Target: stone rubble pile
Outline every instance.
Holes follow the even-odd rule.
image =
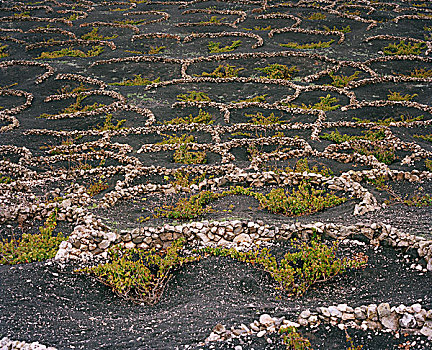
[[[52,347],[48,347],[44,345],[37,342],[28,343],[23,341],[13,340],[10,339],[6,337],[5,337],[1,339],[0,340],[0,350],[19,350],[17,349],[24,350],[56,350],[56,348]]]
[[[271,333],[279,332],[284,328],[293,327],[298,329],[302,327],[309,327],[313,328],[323,323],[337,326],[341,329],[350,328],[355,328],[365,330],[391,332],[395,333],[400,332],[418,335],[422,335],[432,340],[432,310],[426,310],[418,303],[410,306],[406,306],[402,304],[396,307],[392,307],[387,303],[364,305],[354,308],[344,304],[334,305],[326,307],[318,307],[313,311],[308,309],[301,312],[296,322],[291,321],[283,317],[272,317],[267,314],[262,314],[259,319],[254,321],[248,325],[242,324],[237,327],[232,326],[229,330],[223,324],[217,324],[213,329],[209,336],[205,339],[205,343],[216,341],[226,341],[230,339],[248,335],[255,335],[258,337],[263,337]]]

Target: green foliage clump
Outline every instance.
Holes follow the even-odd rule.
[[[114,39],[118,37],[118,35],[109,36],[105,37],[102,35],[98,34],[98,28],[94,27],[93,28],[90,32],[86,33],[81,36],[81,39],[85,40],[89,40],[93,41],[98,40],[109,40]]]
[[[175,206],[166,206],[158,210],[157,217],[165,217],[177,220],[190,220],[201,216],[212,211],[211,207],[204,207],[208,204],[214,200],[221,197],[221,194],[215,193],[211,191],[202,191],[197,194],[192,196],[189,198],[183,198],[179,200]]]
[[[422,135],[416,134],[412,136],[415,138],[421,139],[425,141],[432,142],[432,134]]]
[[[317,166],[317,164],[310,168],[307,158],[302,158],[297,161],[294,167],[294,168],[289,167],[289,166],[284,168],[283,171],[288,173],[294,172],[299,173],[311,173],[320,174],[327,177],[333,175],[333,171],[331,169],[324,166],[323,166],[320,171]],[[276,171],[282,171],[281,169],[276,169]]]
[[[306,17],[306,19],[311,20],[321,20],[326,19],[326,15],[322,13],[318,12],[311,14],[310,16]]]
[[[352,81],[353,81],[358,78],[358,77],[360,73],[361,72],[357,71],[355,73],[349,76],[341,75],[334,75],[333,72],[330,72],[329,75],[332,79],[333,80],[331,84],[330,82],[330,85],[340,88],[346,87]]]
[[[410,76],[412,77],[423,78],[428,78],[432,77],[432,69],[428,70],[424,68],[419,68],[421,69],[415,69],[415,70],[410,72]]]
[[[189,116],[183,117],[178,117],[164,122],[164,124],[169,125],[190,124],[204,124],[209,125],[213,123],[214,121],[211,114],[200,109],[198,115],[194,117],[191,113]]]
[[[204,71],[201,75],[202,77],[223,78],[238,77],[239,70],[240,71],[245,69],[243,68],[236,68],[236,66],[235,66],[227,64],[225,65],[219,65],[214,71],[209,73]]]
[[[296,66],[293,66],[289,67],[285,65],[279,64],[272,64],[268,66],[263,68],[254,68],[264,73],[266,78],[271,79],[283,79],[287,80],[292,79],[293,75],[299,71]]]
[[[387,46],[383,48],[383,51],[385,55],[420,55],[426,47],[426,43],[413,43],[413,44],[409,42],[407,43],[406,44],[404,40],[402,40],[398,43],[391,43]]]
[[[396,92],[388,91],[391,93],[387,95],[387,99],[391,101],[410,101],[415,97],[419,95],[417,94],[412,94],[414,95],[407,94],[403,95],[402,96],[400,92]]]
[[[359,255],[351,259],[347,258],[337,258],[336,255],[338,246],[336,242],[330,246],[313,239],[310,243],[298,243],[294,244],[295,252],[287,252],[280,261],[272,254],[268,248],[256,248],[252,250],[244,252],[239,251],[233,248],[230,249],[218,247],[207,247],[194,252],[203,253],[216,256],[229,257],[239,261],[252,264],[255,267],[268,272],[277,284],[277,289],[288,294],[290,296],[301,296],[312,286],[321,282],[327,281],[344,272],[351,268],[360,268],[365,266],[367,261],[367,257],[363,255]]]
[[[205,93],[204,92],[194,91],[188,91],[188,94],[181,94],[177,95],[177,100],[180,101],[200,102],[205,101],[211,101],[210,97]]]
[[[298,189],[294,189],[291,193],[281,188],[273,189],[268,195],[256,194],[254,197],[259,200],[261,206],[273,213],[278,213],[289,216],[299,216],[316,212],[344,203],[346,198],[338,196],[332,193],[328,193],[324,190],[315,189],[308,181],[303,181],[299,184]]]
[[[8,47],[8,45],[0,45],[0,58],[4,58],[9,56],[9,53],[5,51]]]
[[[70,114],[78,112],[82,112],[93,111],[99,108],[101,108],[105,106],[104,104],[95,103],[91,105],[87,105],[83,106],[82,103],[88,96],[80,95],[78,95],[75,102],[70,105],[62,110],[60,114]],[[47,118],[52,116],[54,115],[44,113],[39,117],[42,118]]]
[[[403,122],[408,123],[416,121],[420,121],[424,118],[423,115],[417,116],[418,117],[413,117],[402,115],[400,115],[399,120],[397,120],[393,117],[378,119],[377,121],[373,121],[368,119],[361,119],[356,117],[352,117],[355,122],[360,124],[365,123],[372,123],[378,125],[388,126],[391,124],[389,123]]]
[[[242,28],[245,30],[250,31],[254,30],[259,31],[270,31],[272,29],[271,25],[269,25],[264,27],[262,26],[255,26],[252,28]]]
[[[166,46],[150,46],[150,49],[148,50],[148,54],[154,55],[155,54],[159,54],[163,52],[166,48]]]
[[[258,95],[251,98],[244,99],[244,100],[234,101],[231,103],[236,103],[253,102],[265,102],[265,97],[266,99],[267,94],[263,94],[265,95]]]
[[[125,129],[126,128],[122,126],[126,121],[126,119],[118,120],[113,122],[112,118],[112,114],[107,114],[105,118],[104,123],[102,126],[98,126],[96,129],[96,130],[103,131],[113,131]],[[116,123],[116,124],[113,123],[117,122]]]
[[[297,216],[309,214],[341,204],[346,201],[346,198],[337,196],[332,193],[328,193],[324,190],[315,189],[308,181],[302,181],[297,190],[293,190],[291,193],[287,192],[282,188],[273,189],[269,194],[263,194],[241,186],[232,187],[228,190],[218,193],[207,191],[203,191],[187,199],[183,198],[174,206],[168,206],[159,210],[158,216],[162,216],[182,220],[193,219],[203,215],[211,211],[211,207],[203,207],[216,199],[232,195],[245,195],[254,198],[258,200],[262,208],[266,209],[275,214],[281,214],[289,216]]]
[[[206,162],[206,153],[201,151],[190,151],[190,143],[194,142],[194,138],[192,135],[188,136],[188,135],[177,136],[169,136],[165,139],[157,144],[176,144],[179,146],[174,153],[173,159],[175,163],[190,164],[202,164]]]
[[[43,261],[52,258],[56,255],[60,244],[65,238],[62,233],[59,233],[55,236],[53,236],[53,232],[57,224],[57,212],[55,209],[45,222],[44,226],[39,228],[40,233],[36,234],[23,234],[19,240],[14,238],[9,242],[0,242],[0,264],[9,264],[11,265],[23,263],[29,263],[39,261]]]
[[[362,131],[363,135],[357,136],[350,135],[346,134],[342,134],[337,130],[335,131],[330,132],[332,133],[326,133],[320,136],[320,138],[334,142],[339,144],[343,142],[361,139],[372,141],[379,141],[384,139],[385,138],[385,134],[384,130],[380,130],[374,131],[375,130],[370,130]]]
[[[109,187],[109,185],[101,179],[99,179],[92,182],[87,189],[87,193],[91,196],[94,196],[98,194]]]
[[[372,155],[380,162],[389,165],[393,163],[396,159],[395,150],[386,146],[380,145],[354,145],[353,147],[354,151],[367,156]]]
[[[305,104],[299,105],[291,103],[283,103],[283,105],[285,105],[291,108],[312,109],[314,109],[326,111],[332,111],[337,109],[341,107],[340,105],[335,105],[339,100],[335,97],[331,97],[330,93],[326,96],[323,96],[319,97],[321,101],[313,105],[310,104],[308,105]]]
[[[162,253],[157,252],[153,249],[149,250],[137,249],[126,249],[117,245],[109,250],[109,262],[105,264],[101,264],[95,267],[89,267],[76,270],[74,272],[85,274],[96,277],[99,281],[111,288],[113,292],[122,298],[140,304],[154,305],[159,301],[164,289],[173,272],[185,264],[198,260],[200,257],[184,257],[180,255],[184,245],[184,238],[176,241]]]
[[[11,177],[7,176],[0,176],[0,183],[7,184],[11,183],[13,181]]]
[[[251,118],[251,124],[256,125],[266,125],[281,124],[280,117],[276,116],[272,112],[269,116],[265,116],[260,112],[255,113],[257,114],[246,114],[244,115],[250,118]]]
[[[82,51],[83,50],[68,48],[64,48],[60,50],[48,52],[42,52],[40,56],[35,59],[50,59],[64,57],[68,56],[69,57],[80,57],[84,58],[93,57],[100,55],[104,50],[105,49],[101,46],[94,46],[86,52]]]
[[[432,172],[432,160],[428,159],[425,159],[425,165],[427,170],[431,172]]]
[[[422,196],[418,195],[416,195],[408,199],[404,200],[404,204],[405,204],[409,206],[421,207],[425,207],[432,206],[432,196],[428,194],[426,194]]]
[[[141,74],[136,74],[138,75],[133,75],[134,79],[128,79],[121,81],[123,82],[115,83],[111,83],[108,85],[127,86],[142,86],[154,84],[160,82],[160,77],[159,77],[154,80],[153,81],[145,78],[142,78]]]
[[[286,345],[286,349],[289,350],[312,350],[312,349],[310,341],[306,338],[301,336],[300,334],[295,327],[281,327],[279,331],[282,337],[283,344]]]
[[[224,19],[225,21],[226,17],[222,17],[220,18],[216,16],[211,16],[211,18],[207,21],[203,21],[199,22],[200,25],[215,24],[221,24]]]
[[[305,44],[300,44],[296,42],[291,42],[284,44],[280,44],[280,46],[295,49],[308,49],[308,50],[312,49],[329,48],[334,41],[332,38],[332,40],[325,42],[320,41],[316,43],[316,42],[309,43]]]
[[[179,186],[185,188],[190,188],[193,184],[197,185],[198,184],[204,180],[206,176],[206,173],[201,174],[194,177],[190,179],[190,173],[180,170],[179,170],[173,173],[174,180],[169,183],[175,187]],[[167,175],[166,180],[170,179]]]
[[[233,44],[222,47],[220,47],[221,43],[220,42],[216,42],[210,41],[208,44],[208,49],[210,53],[220,53],[229,52],[233,51],[241,45],[241,40],[236,40],[231,42]]]
[[[351,29],[349,25],[345,27],[339,28],[338,29],[335,25],[333,28],[329,28],[329,27],[324,25],[323,27],[325,32],[332,32],[336,31],[340,32],[347,33],[351,32]]]

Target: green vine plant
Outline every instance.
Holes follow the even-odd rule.
[[[86,40],[96,41],[99,40],[110,40],[114,39],[118,37],[118,35],[116,34],[112,36],[108,36],[104,37],[103,35],[98,34],[98,28],[94,27],[93,28],[90,32],[86,33],[81,36],[81,39]]]
[[[164,122],[165,125],[170,125],[191,124],[204,124],[209,125],[214,123],[214,121],[211,114],[200,109],[198,115],[194,117],[191,113],[189,116],[183,117],[178,117]]]
[[[412,207],[416,207],[420,208],[425,207],[432,206],[432,197],[429,193],[423,194],[424,191],[422,187],[419,188],[418,192],[411,196],[412,197],[407,196],[403,198],[395,192],[390,184],[386,180],[383,175],[373,178],[366,178],[366,181],[374,186],[378,191],[385,192],[388,194],[390,199],[389,199],[384,202],[388,205],[396,204],[397,203],[406,205]]]
[[[414,133],[413,137],[419,139],[430,142],[432,142],[432,134],[423,135],[415,134]]]
[[[414,95],[407,94],[403,95],[399,92],[395,92],[389,91],[389,95],[388,93],[387,98],[390,101],[412,101],[413,98],[417,96],[419,95],[417,94],[412,94]]]
[[[65,57],[77,57],[86,58],[98,56],[105,50],[102,46],[94,46],[86,52],[83,51],[78,49],[66,48],[59,50],[48,52],[42,52],[39,57],[35,58],[38,59],[51,59]]]
[[[272,29],[271,25],[269,25],[264,27],[262,26],[255,26],[252,28],[243,28],[243,30],[252,31],[252,30],[259,31],[270,31]]]
[[[111,83],[108,85],[127,86],[144,86],[153,84],[161,82],[160,81],[160,77],[159,77],[154,80],[150,80],[141,76],[141,74],[136,74],[138,75],[133,75],[133,79],[126,79],[121,82]]]
[[[60,244],[65,238],[61,232],[56,235],[52,235],[57,223],[57,209],[55,209],[46,220],[44,226],[39,228],[40,233],[32,234],[25,233],[19,238],[13,238],[8,242],[0,242],[0,264],[6,264],[10,265],[42,261],[53,258],[57,252]]]
[[[107,189],[110,186],[105,182],[104,182],[102,178],[95,180],[91,183],[87,189],[87,193],[91,196],[95,196],[101,192]]]
[[[281,327],[279,332],[282,337],[282,341],[285,346],[286,344],[286,350],[312,350],[311,344],[309,340],[300,334],[295,327],[289,326],[291,327]]]
[[[185,239],[179,239],[164,251],[158,252],[154,249],[149,250],[137,249],[128,249],[118,246],[113,247],[109,251],[109,262],[93,267],[89,267],[75,270],[75,273],[85,274],[96,278],[97,280],[111,288],[113,292],[123,299],[139,304],[154,305],[159,301],[163,293],[165,287],[171,277],[173,272],[181,268],[184,265],[199,260],[200,256],[182,256],[181,254],[184,247]]]
[[[351,29],[349,25],[345,27],[337,28],[335,25],[333,28],[329,28],[329,27],[324,25],[323,28],[324,31],[329,32],[333,32],[337,31],[338,32],[347,33],[351,32]]]
[[[177,95],[177,99],[178,101],[189,102],[196,102],[211,101],[210,97],[205,93],[204,92],[194,91],[188,91],[188,94],[181,94]]]
[[[173,179],[170,182],[170,177],[168,176],[165,177],[165,180],[169,182],[173,187],[180,187],[183,189],[190,189],[192,185],[197,185],[201,182],[206,178],[206,173],[190,178],[191,174],[185,171],[179,170],[172,174]]]
[[[0,173],[0,183],[4,184],[8,184],[12,182],[14,180],[9,176],[2,176]]]
[[[305,17],[305,19],[312,20],[322,20],[326,19],[326,15],[322,13],[318,12],[314,13],[313,13],[307,17]]]
[[[250,123],[254,125],[268,125],[281,124],[285,122],[281,121],[279,116],[275,116],[274,112],[273,114],[272,112],[269,116],[265,116],[260,112],[255,113],[257,114],[245,114],[245,116],[250,118],[251,119]]]
[[[156,144],[160,145],[169,144],[175,144],[179,146],[174,153],[173,160],[175,163],[188,164],[202,164],[206,162],[206,152],[200,151],[191,151],[190,144],[194,142],[194,136],[190,135],[184,135],[180,136],[172,135],[164,135],[167,137],[162,141]]]
[[[207,77],[218,78],[225,78],[238,77],[239,72],[245,68],[236,68],[236,66],[226,64],[224,65],[220,65],[212,72],[204,72],[200,75],[194,75],[197,76]]]
[[[322,135],[320,135],[320,138],[334,142],[338,144],[348,141],[358,140],[360,139],[372,141],[379,141],[384,140],[386,136],[384,130],[380,129],[381,130],[370,130],[362,131],[362,135],[357,136],[345,134],[341,134],[337,129],[329,133],[325,133]]]
[[[372,155],[380,162],[390,166],[393,162],[397,159],[394,147],[390,147],[383,145],[352,145],[353,150],[359,154],[368,156]]]
[[[304,44],[300,44],[296,42],[291,42],[284,44],[278,44],[282,47],[285,47],[293,49],[304,49],[308,50],[326,48],[330,47],[332,43],[336,40],[332,40],[324,42],[321,41],[317,42],[308,43]]]
[[[310,243],[302,242],[301,244],[294,241],[293,245],[294,251],[285,253],[282,259],[278,260],[271,252],[269,248],[256,248],[252,250],[244,252],[239,251],[233,248],[208,247],[193,251],[193,253],[224,257],[228,257],[241,262],[248,263],[255,267],[268,273],[277,284],[276,290],[286,293],[290,297],[298,297],[304,294],[311,287],[319,283],[326,282],[350,269],[357,269],[365,267],[368,259],[365,255],[360,253],[352,258],[339,258],[336,256],[338,248],[338,243],[336,242],[329,246],[324,243],[320,242],[316,239],[312,239]]]
[[[9,53],[7,52],[6,51],[8,47],[8,45],[0,45],[0,58],[4,58],[9,56]]]
[[[265,95],[259,95],[249,98],[247,98],[243,100],[235,101],[230,102],[232,103],[237,103],[254,102],[266,102],[266,98],[267,94],[263,94]]]
[[[406,41],[402,40],[398,43],[391,43],[387,46],[383,48],[383,53],[386,55],[421,55],[425,49],[427,44],[423,43],[409,43],[411,42],[406,43],[404,42]]]
[[[339,101],[336,97],[332,97],[329,93],[328,95],[319,97],[321,101],[313,105],[309,104],[309,105],[302,103],[302,105],[298,105],[293,103],[282,103],[282,104],[291,108],[312,109],[314,109],[326,111],[332,111],[337,109],[341,107],[341,105],[335,103],[339,102]]]
[[[156,217],[165,217],[177,220],[191,220],[213,211],[211,207],[207,205],[216,200],[227,196],[238,195],[244,195],[254,198],[259,201],[261,209],[265,209],[274,214],[281,214],[287,216],[299,216],[309,214],[342,204],[346,201],[346,197],[339,197],[331,192],[329,193],[324,190],[315,189],[312,184],[304,179],[297,187],[290,192],[281,187],[273,189],[267,194],[252,191],[251,189],[240,186],[233,187],[228,190],[218,193],[210,191],[202,191],[188,198],[183,198],[179,200],[175,206],[166,206],[159,208]]]
[[[409,76],[419,78],[431,78],[432,76],[432,69],[430,69],[422,68],[418,69],[417,68],[412,71],[411,71]]]
[[[341,88],[347,87],[350,82],[355,80],[359,77],[360,71],[356,71],[355,73],[349,76],[341,75],[336,75],[332,72],[329,73],[329,75],[332,79],[333,81],[329,85]]]
[[[82,112],[93,111],[99,108],[101,108],[105,106],[105,104],[100,104],[95,102],[94,104],[90,105],[84,105],[83,107],[82,102],[89,96],[79,95],[76,98],[75,102],[70,105],[62,110],[59,114],[72,114],[78,112]],[[44,113],[39,116],[39,118],[48,118],[53,116],[55,115],[49,114]]]
[[[281,172],[290,173],[305,173],[303,172],[310,173],[319,174],[323,176],[328,177],[333,176],[333,171],[329,168],[325,166],[321,166],[320,170],[317,165],[311,166],[310,168],[309,163],[307,158],[300,158],[295,164],[292,168],[289,166],[281,168],[273,167],[269,167],[269,170],[273,171],[276,173],[283,173]]]
[[[292,79],[295,74],[296,73],[300,71],[297,68],[297,66],[293,66],[289,67],[285,65],[279,64],[272,64],[268,66],[263,68],[254,68],[257,70],[265,74],[265,75],[261,76],[270,79],[281,79],[288,80]]]
[[[116,131],[126,129],[126,127],[122,126],[126,121],[126,119],[118,120],[114,120],[114,123],[112,118],[112,114],[107,114],[105,117],[103,126],[99,125],[94,129],[102,132],[105,131]]]
[[[407,116],[403,115],[400,115],[398,119],[400,120],[398,120],[393,117],[384,118],[374,121],[367,119],[362,119],[355,117],[353,117],[353,119],[356,123],[360,124],[365,123],[372,123],[377,125],[388,126],[392,123],[400,122],[409,123],[417,121],[420,121],[424,119],[424,116],[422,115],[416,117],[412,117],[408,115]]]
[[[210,53],[218,53],[231,52],[235,50],[237,48],[241,46],[241,40],[236,40],[231,42],[233,44],[222,47],[220,47],[221,43],[220,42],[216,42],[210,41],[208,44],[208,49]]]
[[[201,21],[197,24],[203,25],[214,24],[222,24],[222,21],[226,19],[226,17],[220,17],[220,18],[216,16],[211,16],[211,18],[207,21]]]

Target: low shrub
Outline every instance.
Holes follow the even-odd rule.
[[[353,149],[360,154],[368,156],[373,155],[378,161],[387,165],[391,164],[395,161],[397,157],[396,157],[394,148],[383,145],[353,145]]]
[[[383,48],[383,51],[385,55],[420,55],[426,47],[426,43],[413,43],[413,44],[409,42],[407,43],[406,44],[404,40],[402,40],[398,43],[391,43],[387,46]]]
[[[198,115],[194,117],[191,113],[189,116],[183,117],[178,117],[164,122],[165,125],[169,125],[190,124],[204,124],[209,125],[214,123],[214,121],[211,114],[200,109]]]
[[[113,131],[125,129],[127,128],[122,126],[126,121],[126,119],[119,120],[115,120],[113,124],[112,114],[107,114],[105,118],[104,123],[102,126],[98,125],[96,129],[96,130],[103,131]]]
[[[324,25],[323,27],[324,31],[328,32],[332,32],[336,31],[340,32],[347,33],[351,32],[351,29],[349,25],[345,27],[337,28],[335,25],[333,28],[329,28],[329,27]]]
[[[244,70],[244,68],[236,68],[236,66],[235,66],[227,64],[223,65],[219,65],[214,71],[209,73],[204,71],[201,75],[202,77],[223,78],[238,77],[238,73],[242,70]]]
[[[392,123],[400,122],[411,123],[409,122],[419,121],[423,120],[424,116],[422,115],[415,117],[400,115],[399,120],[398,120],[393,117],[384,118],[374,121],[367,119],[361,119],[353,116],[353,120],[357,123],[361,124],[362,123],[372,123],[378,125],[389,126],[391,122]]]
[[[320,136],[320,138],[334,142],[339,144],[343,142],[361,139],[372,141],[379,141],[385,139],[385,134],[384,130],[370,130],[362,131],[363,135],[357,136],[350,135],[346,134],[342,134],[337,130],[330,133],[326,133]]]
[[[280,44],[280,46],[295,49],[308,49],[308,50],[312,49],[329,48],[334,41],[333,39],[331,40],[326,42],[322,42],[320,41],[316,43],[317,42],[308,43],[304,44],[300,44],[296,42],[291,42],[284,44]]]
[[[177,100],[180,101],[200,102],[203,101],[211,101],[210,97],[205,93],[204,92],[194,91],[188,91],[188,94],[181,94],[177,95]]]
[[[365,266],[367,262],[367,256],[360,253],[352,258],[339,258],[336,256],[338,247],[337,241],[330,246],[313,239],[310,243],[294,243],[294,252],[288,252],[284,254],[283,258],[278,260],[275,255],[270,252],[269,248],[256,248],[252,250],[244,252],[239,251],[233,248],[211,247],[194,250],[195,253],[214,256],[229,257],[242,262],[248,263],[257,268],[269,273],[277,284],[276,289],[286,293],[290,296],[297,297],[302,295],[312,286],[318,283],[325,282],[346,271],[351,268],[357,269]]]
[[[109,187],[109,185],[101,179],[99,179],[92,182],[87,189],[87,193],[91,196],[95,196]]]
[[[282,337],[282,341],[285,346],[286,344],[286,349],[289,350],[312,350],[311,344],[309,340],[306,338],[301,336],[300,334],[295,327],[281,327],[279,331],[279,332]]]
[[[93,28],[90,32],[86,33],[81,36],[81,39],[86,40],[93,40],[91,41],[100,40],[109,40],[114,39],[118,37],[118,35],[109,36],[105,37],[102,35],[98,34],[98,28],[94,27]]]
[[[141,74],[137,74],[139,75],[133,75],[133,79],[126,79],[121,82],[117,83],[111,83],[108,85],[127,86],[144,86],[153,84],[161,82],[160,81],[160,77],[159,77],[154,80],[150,80],[146,78],[142,78]]]
[[[339,104],[334,105],[339,101],[336,97],[332,97],[329,93],[328,95],[319,97],[321,101],[312,105],[311,104],[307,105],[305,104],[299,105],[292,103],[282,103],[282,104],[291,108],[312,109],[314,109],[326,111],[332,111],[337,109],[341,107]]]
[[[274,113],[272,113],[268,116],[264,116],[261,112],[257,112],[256,114],[245,114],[245,116],[250,118],[251,119],[250,123],[254,125],[266,125],[281,124],[282,122],[279,117],[274,115]]]
[[[184,257],[180,255],[184,245],[184,238],[176,241],[168,248],[162,252],[158,252],[153,249],[149,250],[137,249],[128,249],[118,246],[113,247],[109,251],[109,262],[105,264],[101,264],[95,267],[91,267],[75,270],[76,273],[85,274],[94,277],[101,282],[111,288],[113,292],[122,298],[140,304],[153,305],[159,301],[166,285],[171,277],[173,272],[183,266],[184,264],[199,260],[199,257]]]
[[[233,44],[222,47],[220,47],[221,43],[220,42],[216,42],[210,41],[208,44],[208,49],[210,53],[220,53],[229,52],[233,51],[241,45],[241,40],[236,40],[231,42]]]
[[[0,45],[0,58],[4,58],[9,56],[9,53],[7,52],[6,51],[8,47],[8,45]]]
[[[287,80],[292,79],[293,75],[299,71],[296,66],[293,66],[289,67],[285,65],[279,64],[272,64],[263,68],[254,68],[259,71],[260,71],[266,75],[263,76],[269,79],[283,79]]]
[[[48,52],[42,52],[40,56],[35,59],[50,59],[64,57],[68,56],[69,57],[79,57],[83,58],[94,57],[100,55],[104,50],[105,49],[101,46],[94,46],[86,52],[83,51],[78,49],[66,48],[59,50]]]
[[[390,94],[388,94],[387,99],[391,101],[411,101],[414,97],[419,96],[416,94],[411,95],[409,94],[401,95],[401,93],[399,92],[394,92],[390,91],[389,90]]]
[[[60,244],[65,238],[61,232],[54,236],[53,232],[57,224],[57,212],[55,209],[45,222],[44,226],[39,228],[40,233],[36,234],[23,234],[21,238],[17,239],[13,238],[8,242],[0,242],[0,264],[7,264],[11,265],[23,263],[28,263],[46,260],[52,258],[56,255]]]
[[[266,102],[266,98],[267,94],[263,94],[265,95],[259,95],[249,98],[247,98],[243,100],[236,101],[232,101],[232,103],[236,103],[253,102]]]
[[[340,88],[346,87],[352,81],[353,81],[359,77],[360,71],[356,71],[355,73],[349,76],[341,75],[334,75],[331,71],[329,74],[333,81],[329,84],[331,85]]]

